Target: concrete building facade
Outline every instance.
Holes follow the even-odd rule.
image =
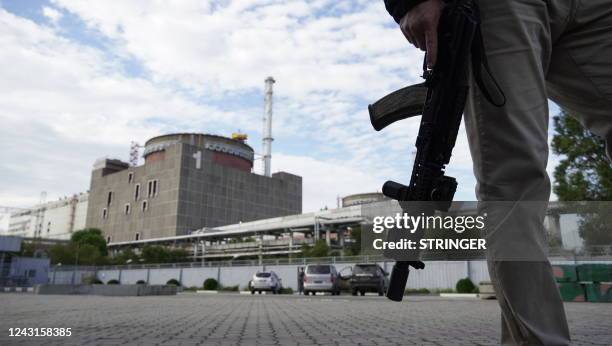
[[[3,235],[37,238],[60,239],[69,239],[74,231],[85,228],[86,219],[88,204],[88,193],[80,193],[72,196],[63,198],[59,200],[36,205],[32,208],[14,212],[10,214],[8,230]]]
[[[35,284],[40,284],[47,283],[50,264],[50,260],[47,258],[20,257],[19,252],[21,251],[22,239],[19,237],[5,236],[0,236],[0,288],[4,287],[19,286],[31,286]]]
[[[86,227],[99,228],[104,232],[108,242],[115,242],[183,235],[204,227],[212,227],[267,218],[302,213],[302,177],[283,172],[267,177],[252,173],[254,150],[243,141],[214,135],[182,133],[155,137],[146,142],[144,152],[145,164],[132,168],[126,163],[116,160],[105,159],[97,161],[92,174]]]

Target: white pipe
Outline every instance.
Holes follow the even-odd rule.
[[[272,77],[268,77],[265,81],[264,115],[263,122],[263,137],[262,141],[263,147],[263,170],[264,175],[270,177],[271,175],[271,147],[273,139],[272,136],[272,127],[273,85],[276,81]]]

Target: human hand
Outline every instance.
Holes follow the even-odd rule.
[[[411,44],[420,49],[427,52],[427,67],[431,69],[435,64],[437,55],[438,23],[444,4],[442,0],[427,0],[417,5],[409,11],[400,21],[400,27],[404,35]]]

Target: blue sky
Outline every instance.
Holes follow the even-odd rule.
[[[422,53],[409,45],[386,12],[382,1],[361,0],[339,2],[330,0],[288,1],[265,0],[208,2],[197,0],[156,1],[66,0],[0,0],[0,41],[3,47],[0,63],[7,68],[0,69],[0,138],[4,149],[0,155],[0,205],[27,207],[36,202],[41,191],[47,191],[49,200],[88,190],[91,166],[97,158],[106,156],[127,159],[131,140],[143,143],[152,136],[175,131],[212,133],[224,135],[240,130],[249,134],[249,143],[259,153],[262,123],[264,79],[269,75],[275,76],[273,171],[283,170],[304,176],[304,210],[309,211],[335,206],[337,196],[376,190],[388,179],[407,182],[410,174],[414,138],[418,127],[418,118],[396,124],[377,134],[368,123],[367,104],[394,90],[419,81]],[[458,200],[474,200],[474,183],[465,135],[461,132],[448,173],[459,179]]]

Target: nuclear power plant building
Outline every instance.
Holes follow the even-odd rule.
[[[254,157],[254,150],[239,136],[233,138],[204,134],[179,133],[155,137],[146,142],[144,149],[144,165],[133,167],[119,160],[103,159],[96,162],[92,174],[86,223],[87,227],[101,229],[108,242],[116,242],[157,238],[188,234],[194,230],[268,218],[302,213],[302,178],[284,171],[265,176],[252,173]]]

